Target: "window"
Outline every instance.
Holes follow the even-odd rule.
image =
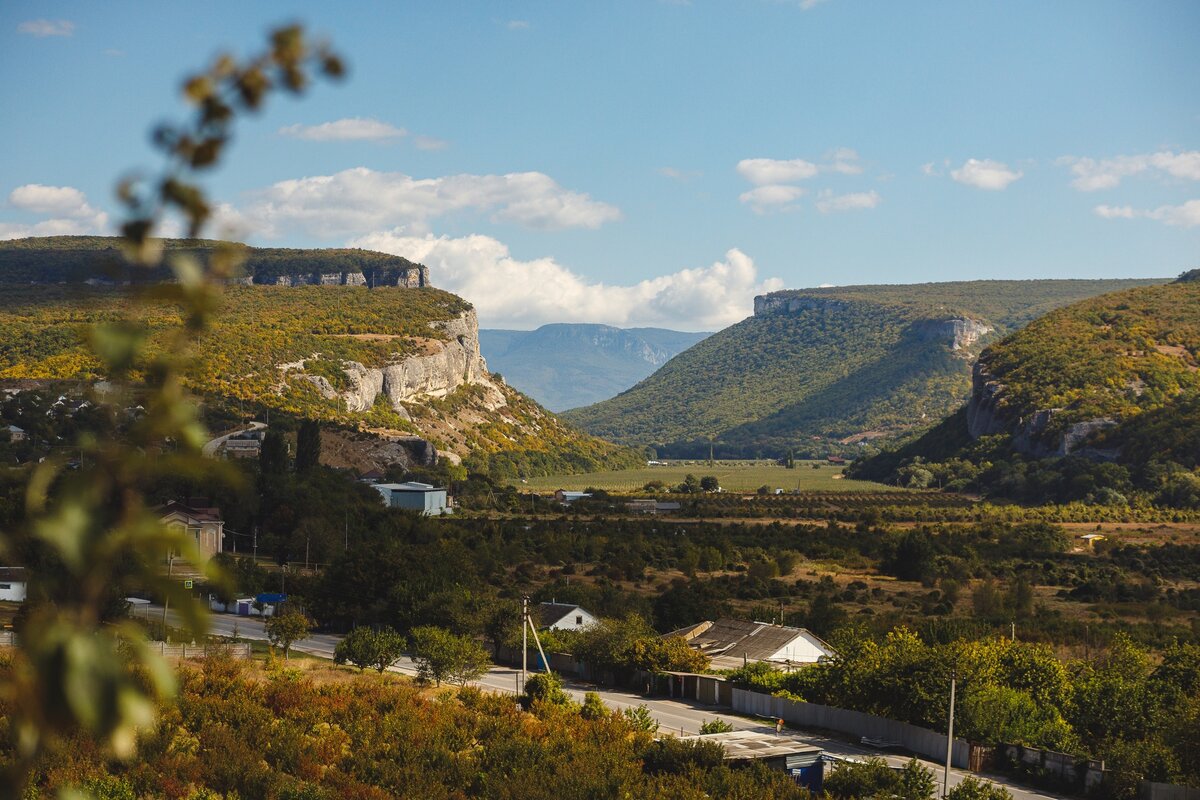
[[[577,615],[575,619],[575,624],[578,626],[582,626],[583,622],[583,616],[581,615]]]
[[[9,590],[12,588],[10,583],[0,583],[0,590]]]

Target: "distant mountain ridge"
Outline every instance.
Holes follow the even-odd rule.
[[[649,375],[657,368],[710,334],[682,332],[657,328],[621,328],[600,324],[551,323],[532,331],[480,329],[480,344],[482,352],[492,371],[501,373],[507,382],[554,412],[598,402],[618,394]]]
[[[421,288],[430,285],[428,267],[398,256],[354,248],[299,249],[247,247],[243,275],[230,281],[246,285],[338,285]],[[97,236],[53,236],[0,241],[0,283],[66,283],[117,284],[171,279],[167,267],[149,271],[130,266],[122,256],[120,238]],[[207,239],[160,239],[167,253],[202,253],[225,243]]]
[[[755,299],[755,315],[711,336],[667,363],[650,377],[615,398],[563,414],[566,419],[592,433],[628,444],[652,445],[672,457],[707,455],[711,444],[718,455],[745,456],[859,451],[861,442],[882,441],[934,424],[964,403],[971,389],[971,365],[984,346],[1054,309],[1110,291],[1167,282],[1163,279],[1091,280],[977,281],[898,285],[875,285],[780,291]]]

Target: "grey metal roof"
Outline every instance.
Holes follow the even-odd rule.
[[[761,759],[803,754],[815,757],[822,753],[821,748],[786,736],[781,736],[755,731],[742,730],[716,734],[680,737],[680,741],[708,741],[720,744],[725,748],[725,760]]]
[[[583,611],[581,607],[575,604],[561,604],[554,602],[541,602],[535,610],[538,618],[539,627],[548,627],[558,622],[569,615],[575,612],[577,609]]]
[[[692,647],[713,658],[719,656],[726,656],[740,660],[755,661],[768,659],[798,637],[809,633],[804,629],[766,623],[727,619],[720,619],[704,627],[705,623],[676,631],[672,635],[682,635]]]

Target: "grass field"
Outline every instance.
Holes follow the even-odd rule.
[[[752,492],[765,485],[772,489],[815,491],[895,491],[895,488],[872,482],[842,479],[842,468],[819,461],[797,463],[793,470],[767,462],[741,461],[718,461],[713,465],[702,461],[673,461],[663,466],[649,466],[638,469],[531,478],[525,483],[511,481],[520,487],[539,491],[568,490],[581,490],[592,487],[612,492],[639,492],[646,483],[657,480],[669,486],[680,484],[689,473],[699,478],[710,475],[717,476],[723,491]]]

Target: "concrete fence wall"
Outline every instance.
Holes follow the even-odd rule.
[[[1082,760],[1068,754],[1016,745],[1001,745],[996,748],[997,753],[1007,761],[1042,770],[1046,774],[1052,775],[1067,784],[1076,786],[1084,790],[1090,790],[1102,783],[1106,772],[1104,761]],[[1186,800],[1183,798],[1161,797],[1154,800]],[[1200,800],[1199,797],[1187,800]]]
[[[235,658],[246,659],[251,658],[251,646],[249,642],[208,645],[170,644],[163,642],[150,642],[151,648],[159,651],[164,657],[175,658],[196,658],[205,657],[211,653],[223,653]]]
[[[943,734],[913,725],[860,712],[781,698],[735,688],[732,691],[732,710],[742,713],[783,719],[788,723],[802,727],[816,727],[851,735],[893,743],[899,747],[936,761],[945,761],[947,737]],[[965,769],[969,766],[970,745],[967,741],[955,738],[951,761],[953,766]]]
[[[12,631],[0,631],[0,647],[12,647],[16,645],[15,633]]]
[[[1139,800],[1200,800],[1200,788],[1196,788],[1149,781],[1141,781],[1139,787]]]

